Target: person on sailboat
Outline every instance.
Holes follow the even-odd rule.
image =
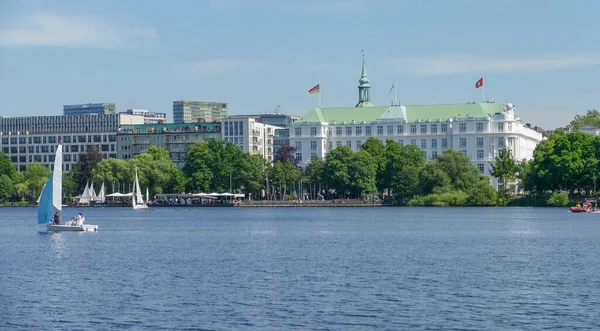
[[[58,210],[54,213],[53,218],[53,224],[58,225],[62,224],[61,223],[60,214]]]

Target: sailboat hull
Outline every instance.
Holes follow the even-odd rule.
[[[91,232],[98,231],[98,225],[96,225],[86,224],[77,226],[71,225],[59,225],[49,224],[47,225],[47,229],[48,231],[57,232],[72,231],[83,232]]]
[[[134,205],[133,208],[135,210],[147,210],[148,208],[148,206],[146,205]]]

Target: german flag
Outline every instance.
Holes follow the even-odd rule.
[[[320,93],[320,84],[317,84],[317,85],[310,89],[308,91],[309,94],[313,94]]]

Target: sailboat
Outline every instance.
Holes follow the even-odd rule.
[[[132,197],[132,205],[134,210],[144,210],[148,209],[148,207],[142,196],[141,190],[139,185],[139,181],[137,171],[137,167],[136,169],[136,173],[135,180],[133,188]]]
[[[103,182],[100,190],[98,196],[97,202],[100,203],[105,203],[106,198],[105,193],[104,182]]]
[[[66,222],[61,222],[62,214],[62,145],[59,145],[56,150],[53,173],[46,183],[42,191],[38,208],[38,224],[42,225],[46,224],[48,231],[98,231],[98,225],[83,225],[84,219],[74,220]]]
[[[80,197],[79,202],[79,204],[90,204],[91,200],[91,195],[90,190],[89,183],[86,183],[86,186],[83,192]],[[93,183],[92,184],[93,186]]]

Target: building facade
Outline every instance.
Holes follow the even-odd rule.
[[[66,105],[63,106],[63,115],[68,116],[79,115],[92,114],[96,114],[101,115],[116,114],[116,104],[112,103],[90,103],[86,104]]]
[[[117,158],[122,159],[130,159],[143,152],[152,146],[160,147],[168,151],[170,158],[180,170],[185,165],[186,149],[196,143],[212,138],[219,140],[221,139],[221,122],[215,123],[173,124],[155,124],[133,125],[124,125],[120,127],[116,136],[117,146]]]
[[[19,172],[25,171],[28,165],[35,162],[53,168],[55,147],[60,143],[63,143],[63,170],[68,171],[78,162],[79,154],[84,153],[90,148],[94,147],[98,148],[105,158],[117,158],[117,145],[116,134],[120,123],[143,123],[143,117],[134,115],[114,114],[102,115],[48,116],[12,117],[0,118],[0,148],[11,160]]]
[[[300,166],[306,166],[312,158],[324,158],[329,150],[342,146],[348,146],[354,151],[358,151],[363,143],[370,137],[378,139],[384,143],[389,139],[396,141],[402,145],[416,145],[426,152],[426,159],[433,159],[447,149],[452,149],[461,151],[470,158],[481,174],[489,175],[494,158],[506,149],[516,160],[531,159],[535,148],[542,139],[542,134],[521,121],[515,114],[515,107],[509,103],[505,105],[490,102],[440,105],[427,105],[374,107],[371,103],[368,79],[363,59],[363,68],[359,88],[359,102],[356,107],[342,108],[316,108],[311,110],[300,119],[290,126],[289,135],[290,146],[296,147],[296,158]],[[498,179],[491,178],[491,184],[498,188]]]
[[[222,120],[222,138],[225,143],[232,143],[240,148],[245,152],[250,154],[261,155],[269,162],[273,162],[274,158],[274,144],[273,139],[275,132],[280,127],[258,122],[256,118],[239,116],[234,118],[229,118]]]
[[[136,115],[145,117],[144,118],[144,124],[166,124],[166,113],[150,112],[148,110],[144,109],[129,109],[125,112],[120,112],[123,114]]]
[[[216,122],[220,121],[228,116],[228,109],[227,103],[198,101],[173,101],[173,119],[174,123],[186,123],[209,122]]]

